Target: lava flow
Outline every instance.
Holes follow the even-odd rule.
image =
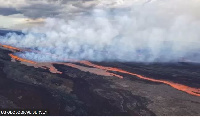
[[[35,67],[36,68],[50,69],[48,70],[52,73],[57,73],[62,74],[62,72],[58,71],[53,65],[52,63],[40,63],[29,60],[22,58],[19,57],[15,55],[11,54],[8,55],[12,58],[12,59],[20,61],[26,63],[30,64],[30,65]]]
[[[13,60],[17,60],[23,62],[24,64],[34,66],[36,68],[50,69],[48,70],[52,73],[56,73],[61,74],[63,73],[59,71],[52,65],[55,64],[61,64],[71,67],[76,68],[82,71],[88,72],[99,75],[106,76],[115,76],[119,78],[123,78],[122,76],[112,73],[110,73],[105,70],[98,69],[94,68],[89,68],[77,65],[70,63],[52,63],[44,62],[46,63],[32,61],[30,60],[25,59],[12,54],[9,54],[9,55]],[[1,46],[7,49],[13,50],[22,51],[21,49],[14,47],[6,45],[3,45]],[[78,62],[75,60],[69,59],[65,59],[71,62]],[[47,53],[45,54],[50,55],[54,56],[55,55],[49,54],[51,53]],[[40,52],[38,51],[33,51],[38,53]],[[28,51],[31,51],[29,48]]]
[[[154,82],[163,83],[168,85],[172,87],[181,91],[183,91],[189,94],[197,96],[200,96],[200,89],[194,88],[180,84],[171,82],[170,81],[160,80],[155,79],[147,77],[137,74],[125,71],[117,68],[107,67],[102,66],[94,64],[88,61],[80,61],[80,63],[93,67],[106,70],[110,71],[114,71],[122,73],[127,74],[138,77],[138,78]]]
[[[95,74],[105,76],[115,76],[119,78],[124,78],[122,76],[112,73],[111,73],[106,70],[104,70],[96,68],[90,68],[78,65],[70,63],[59,63],[61,64],[75,68],[79,69],[80,70],[85,72],[89,72]],[[57,64],[59,64],[58,62]]]
[[[10,57],[14,59],[19,61],[28,63],[32,64],[36,64],[36,62],[24,59],[19,57],[12,54],[9,54]]]
[[[112,71],[126,74],[130,75],[135,76],[141,79],[150,81],[154,82],[163,83],[168,85],[176,89],[187,93],[192,95],[199,96],[200,96],[200,89],[194,88],[180,84],[168,81],[155,79],[148,77],[143,76],[135,73],[130,73],[132,72],[125,71],[121,69],[110,67],[106,67],[94,64],[88,61],[79,61],[79,63],[89,66],[93,67],[94,68],[89,68],[74,64],[70,63],[38,63],[33,61],[18,57],[18,56],[11,54],[9,54],[12,59],[27,63],[32,64],[32,66],[33,66],[37,68],[41,68],[46,69],[48,68],[50,72],[55,73],[63,74],[59,71],[52,65],[55,64],[61,64],[75,68],[76,68],[83,71],[87,72],[87,71],[98,75],[109,76],[115,76],[119,78],[123,78],[124,77],[113,73],[108,72],[108,71]],[[10,49],[14,51],[22,51],[21,49],[14,47],[6,45],[0,45],[3,47],[7,49]]]
[[[7,45],[3,45],[1,43],[0,46],[2,46],[4,48],[14,51],[23,51],[21,49]]]

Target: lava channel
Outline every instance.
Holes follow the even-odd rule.
[[[200,89],[198,88],[194,88],[184,85],[168,81],[163,80],[159,80],[148,77],[143,76],[135,73],[130,73],[132,72],[125,71],[121,69],[110,67],[106,67],[94,64],[88,61],[80,61],[81,64],[82,62],[82,64],[97,68],[105,70],[118,72],[130,75],[135,76],[141,79],[150,81],[154,82],[163,83],[168,85],[176,89],[187,93],[192,95],[199,96],[200,96]]]
[[[115,76],[119,78],[123,78],[124,77],[116,74],[115,74],[107,72],[108,71],[112,71],[126,74],[130,75],[135,76],[141,79],[150,81],[154,82],[163,83],[168,85],[176,89],[187,93],[192,95],[199,96],[200,96],[200,89],[196,88],[194,88],[180,84],[168,81],[155,79],[148,77],[143,76],[138,74],[129,72],[124,70],[112,67],[106,67],[94,64],[88,61],[79,61],[79,63],[99,69],[107,71],[102,74],[106,76],[112,75],[110,76]],[[54,73],[58,73],[60,74],[63,72],[59,72],[53,65],[53,63],[38,63],[33,61],[18,57],[18,56],[12,54],[8,54],[14,59],[23,62],[33,64],[33,66],[38,68],[39,67],[44,69],[48,68],[50,72]],[[89,72],[97,74],[97,73],[97,72],[86,67],[81,66],[70,63],[58,63],[56,64],[61,64],[76,68],[77,68],[84,71],[89,71]],[[21,49],[14,47],[6,45],[2,45],[0,44],[2,47],[13,50],[17,51],[21,51]],[[99,73],[98,73],[99,76],[101,74]]]

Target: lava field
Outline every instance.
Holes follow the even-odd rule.
[[[45,63],[46,62],[41,63],[18,57],[15,53],[17,52],[24,51],[23,49],[1,44],[0,55],[0,75],[0,107],[3,109],[44,109],[48,110],[50,115],[200,115],[199,109],[200,107],[200,64],[194,63],[178,62],[180,63],[148,63],[120,62],[102,62],[80,61]]]

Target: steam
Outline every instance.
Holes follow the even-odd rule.
[[[93,9],[90,13],[76,17],[72,20],[67,20],[55,18],[47,18],[44,26],[34,28],[27,30],[23,30],[24,35],[19,35],[12,33],[5,35],[7,36],[0,37],[0,43],[20,47],[32,49],[32,51],[26,51],[22,53],[16,53],[21,57],[36,61],[68,61],[68,59],[100,61],[124,61],[147,62],[162,62],[179,61],[182,57],[196,61],[200,60],[199,52],[200,48],[200,32],[200,16],[198,13],[200,6],[198,0],[158,0],[146,3],[142,2],[137,4],[133,4],[131,7],[118,9]]]

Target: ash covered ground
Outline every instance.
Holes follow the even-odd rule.
[[[21,59],[14,60],[8,55],[14,52],[2,47],[1,46],[0,53],[0,107],[3,109],[48,109],[51,115],[200,115],[199,107],[200,109],[200,89],[200,64],[194,63],[178,62],[180,63],[148,63],[150,64],[127,62],[90,62],[96,65],[121,69],[128,72],[141,75],[142,76],[133,75],[123,72],[119,72],[116,70],[107,70],[81,63],[73,63],[65,65],[63,64],[52,64],[60,73],[53,73],[48,70],[50,69],[36,68],[30,65],[22,64]]]

